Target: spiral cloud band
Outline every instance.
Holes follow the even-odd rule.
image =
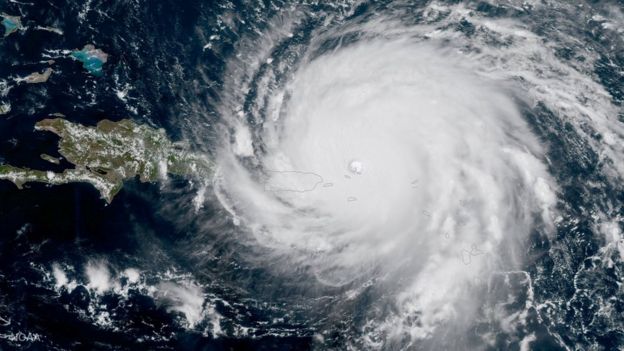
[[[234,132],[221,153],[219,190],[224,202],[238,222],[250,230],[258,241],[297,262],[310,264],[320,284],[339,286],[381,271],[389,284],[401,279],[403,288],[393,291],[401,315],[387,321],[387,332],[402,333],[400,325],[408,327],[407,333],[416,339],[430,336],[439,324],[452,321],[459,312],[470,313],[459,302],[475,292],[470,290],[489,274],[503,267],[510,270],[517,262],[516,254],[535,223],[550,224],[556,189],[546,170],[540,145],[523,120],[514,101],[511,87],[475,73],[475,62],[452,51],[440,49],[436,43],[401,38],[377,39],[356,42],[304,59],[285,85],[269,94],[262,127],[254,134],[239,114],[232,122]],[[418,316],[418,322],[406,323],[412,316]]]
[[[529,309],[508,315],[502,308],[485,308],[482,293],[495,294],[498,280],[524,286],[527,307],[533,301],[532,280],[522,268],[529,239],[545,242],[554,238],[570,207],[561,206],[561,179],[548,156],[554,144],[544,143],[545,120],[539,134],[527,119],[535,109],[548,110],[553,119],[578,134],[571,148],[595,150],[608,183],[616,181],[622,173],[622,129],[612,121],[616,110],[608,93],[579,67],[563,62],[528,25],[508,19],[483,18],[461,6],[431,2],[420,11],[415,25],[398,10],[349,21],[340,16],[324,18],[322,24],[306,31],[307,14],[294,11],[273,21],[261,35],[239,42],[236,59],[229,62],[227,79],[219,103],[222,122],[215,193],[244,238],[263,248],[253,260],[281,272],[310,272],[317,286],[337,289],[334,298],[347,304],[374,291],[379,302],[369,305],[358,325],[353,347],[396,349],[413,346],[436,349],[436,340],[460,340],[476,325],[475,318],[489,318],[507,333],[526,323]],[[477,29],[467,36],[455,26],[468,18]],[[485,334],[473,345],[495,345],[494,336]],[[598,229],[612,228],[606,212],[594,216],[605,221]],[[444,344],[454,350],[467,344]],[[341,315],[340,303],[331,307]],[[532,336],[521,341],[528,345]]]

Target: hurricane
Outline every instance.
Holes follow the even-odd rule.
[[[247,124],[235,114],[232,122],[233,136],[223,152],[218,188],[232,214],[259,242],[294,260],[311,266],[320,284],[345,285],[357,279],[378,280],[392,293],[401,313],[387,321],[389,334],[406,333],[415,339],[435,333],[436,325],[472,313],[455,305],[477,293],[475,279],[485,279],[485,275],[501,269],[513,269],[517,264],[517,254],[535,222],[551,225],[556,186],[547,173],[541,146],[522,119],[513,98],[513,86],[505,87],[503,81],[479,76],[471,58],[441,48],[436,43],[410,38],[380,38],[373,35],[309,58],[305,56],[283,89],[268,93],[265,113],[256,116],[260,127],[254,138]],[[253,164],[249,170],[240,160]],[[407,287],[396,289],[399,280]],[[395,327],[404,324],[406,331]]]
[[[168,14],[174,18],[150,49],[157,67],[139,83],[121,67],[134,65],[123,54],[113,74],[100,66],[98,74],[112,75],[117,101],[174,137],[173,150],[184,150],[185,159],[157,162],[156,186],[130,185],[110,204],[130,218],[148,218],[131,229],[139,249],[120,255],[96,250],[81,264],[55,258],[46,267],[53,291],[69,291],[82,283],[96,305],[110,293],[126,301],[133,288],[151,298],[162,313],[174,315],[159,343],[178,349],[217,349],[414,350],[613,350],[624,347],[622,271],[624,215],[624,14],[622,1],[377,1],[320,1],[194,2],[190,5],[131,7],[147,23]],[[112,313],[93,317],[93,324],[112,330],[125,324]],[[156,29],[138,25],[136,47]],[[84,265],[86,278],[68,275]],[[105,57],[115,65],[115,52]],[[189,172],[191,180],[175,178]],[[168,115],[165,123],[153,116]]]
[[[530,279],[522,268],[531,259],[525,255],[531,240],[552,240],[567,211],[561,206],[560,169],[549,156],[558,147],[545,139],[545,130],[530,123],[537,117],[526,117],[538,108],[550,111],[553,124],[566,124],[579,133],[577,141],[591,148],[604,159],[604,170],[618,180],[621,173],[622,137],[621,123],[614,120],[616,108],[604,88],[573,65],[561,59],[529,22],[520,19],[486,17],[464,5],[446,5],[432,1],[415,10],[392,6],[379,11],[364,6],[362,13],[348,17],[313,18],[303,9],[279,18],[267,30],[240,47],[238,57],[228,64],[229,73],[219,107],[223,120],[217,155],[219,169],[215,182],[215,193],[237,228],[268,251],[256,260],[271,266],[278,262],[281,270],[306,268],[317,284],[343,288],[337,300],[352,300],[369,293],[379,300],[360,313],[365,320],[351,346],[388,349],[449,347],[457,350],[468,345],[497,345],[494,334],[483,334],[478,342],[470,332],[485,320],[510,331],[527,323],[528,310],[508,314],[500,307],[482,300],[502,284],[522,283],[530,293]],[[302,35],[300,28],[309,21],[323,23]],[[519,340],[528,344],[535,336]]]

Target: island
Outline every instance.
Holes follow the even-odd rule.
[[[9,113],[11,110],[11,105],[8,103],[0,103],[0,115],[3,115]]]
[[[108,54],[101,50],[95,48],[95,46],[91,44],[86,44],[82,50],[76,50],[72,51],[71,56],[75,59],[83,63],[83,67],[92,74],[96,76],[101,76],[103,73],[103,65],[107,62],[108,58]]]
[[[41,159],[42,159],[48,162],[59,165],[60,163],[60,159],[44,153],[40,155]]]
[[[19,83],[24,82],[28,83],[29,84],[34,84],[47,82],[47,81],[53,72],[52,68],[47,68],[44,72],[40,73],[38,72],[34,72],[27,76],[23,78],[18,78],[14,80]]]
[[[16,16],[11,16],[7,14],[3,13],[0,15],[2,18],[2,23],[5,29],[5,33],[4,36],[6,37],[13,33],[22,28],[21,20],[20,17]]]
[[[213,165],[206,156],[190,151],[187,145],[170,141],[164,130],[136,123],[127,119],[116,122],[102,119],[95,127],[73,123],[61,117],[38,121],[35,126],[35,130],[52,132],[60,137],[58,151],[63,158],[74,166],[61,172],[24,168],[0,163],[0,179],[12,181],[20,190],[25,183],[36,182],[54,185],[82,182],[92,184],[100,193],[102,198],[109,204],[121,189],[124,181],[136,177],[143,182],[154,182],[166,179],[168,174],[192,177],[208,182],[212,177]],[[53,157],[43,157],[52,162]]]

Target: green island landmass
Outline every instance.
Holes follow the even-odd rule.
[[[141,182],[153,182],[166,179],[167,174],[186,176],[197,176],[201,179],[209,179],[213,169],[211,163],[205,156],[189,151],[186,145],[170,141],[163,129],[157,129],[136,123],[127,119],[116,122],[108,120],[102,120],[94,127],[73,123],[62,118],[40,120],[34,127],[39,131],[48,131],[60,136],[58,151],[67,161],[75,166],[60,173],[49,171],[17,167],[0,163],[0,179],[11,180],[20,190],[25,183],[36,182],[55,185],[79,182],[91,183],[100,193],[102,198],[109,204],[121,189],[124,181],[138,176]]]
[[[11,110],[11,105],[8,103],[0,103],[0,115],[3,115],[9,113]]]
[[[60,159],[44,153],[40,155],[41,159],[42,159],[48,162],[55,164],[60,164]]]

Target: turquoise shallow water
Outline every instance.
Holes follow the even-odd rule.
[[[7,18],[4,18],[2,22],[5,28],[5,35],[8,35],[18,27],[17,23]]]
[[[71,56],[83,63],[83,67],[87,70],[92,74],[96,76],[101,76],[103,73],[102,68],[105,62],[95,55],[91,55],[84,50],[80,51],[76,51],[72,52]]]

